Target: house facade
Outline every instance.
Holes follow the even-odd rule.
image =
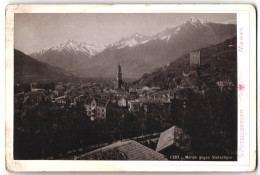
[[[31,101],[33,104],[41,102],[41,101],[46,99],[46,91],[44,90],[39,90],[37,91],[36,91],[25,93],[24,98]]]
[[[107,106],[109,102],[109,100],[105,99],[98,99],[93,98],[93,99],[89,100],[91,99],[86,99],[85,103],[84,101],[84,106],[86,110],[86,115],[95,119],[95,118],[100,119],[101,119],[105,120],[107,116]]]
[[[132,101],[128,101],[128,107],[129,111],[133,113],[141,111],[140,110],[140,101],[134,100],[130,100]]]
[[[124,98],[120,98],[118,101],[118,106],[121,107],[127,107],[127,102],[126,98],[122,97]]]

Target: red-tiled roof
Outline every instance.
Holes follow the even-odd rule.
[[[77,159],[81,160],[167,160],[163,155],[145,146],[140,144],[135,141],[129,140],[131,141],[119,142],[98,149],[82,155]]]

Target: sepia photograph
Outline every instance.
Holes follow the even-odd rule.
[[[237,13],[55,13],[14,13],[14,119],[13,152],[14,160],[153,160],[186,161],[237,161],[238,126],[237,67]]]

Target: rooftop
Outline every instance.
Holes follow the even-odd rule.
[[[82,155],[77,159],[81,160],[167,160],[163,155],[143,145],[138,143],[135,141],[129,140],[131,141],[119,142],[98,149]]]
[[[179,128],[175,126],[173,126],[160,134],[160,136],[156,149],[156,151],[161,151],[173,145],[177,147],[181,147],[190,137]]]
[[[86,98],[86,101],[85,99],[84,104],[90,105],[93,100],[95,100],[97,102],[97,106],[106,107],[109,102],[109,99],[105,99],[91,98]]]
[[[26,96],[33,95],[37,95],[42,94],[46,92],[47,91],[41,89],[37,91],[32,91],[25,94]]]

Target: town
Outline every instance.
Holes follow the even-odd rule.
[[[213,132],[215,138],[232,137],[221,127],[214,127],[219,122],[223,122],[221,117],[213,117],[214,109],[210,106],[219,107],[212,98],[212,94],[218,91],[218,104],[226,96],[235,90],[235,85],[230,80],[217,81],[211,80],[209,73],[216,73],[216,67],[202,64],[200,51],[192,51],[189,55],[189,69],[181,69],[182,77],[180,83],[174,80],[168,88],[157,86],[150,87],[137,85],[129,81],[123,81],[124,70],[119,63],[115,74],[115,79],[95,78],[83,79],[67,82],[32,82],[25,84],[15,84],[14,90],[15,94],[14,98],[15,136],[16,140],[23,139],[27,140],[26,144],[18,145],[14,151],[19,158],[26,159],[102,159],[165,160],[185,160],[185,157],[216,154],[225,150],[225,155],[236,155],[235,151],[224,147],[227,143],[214,143],[211,137]],[[105,153],[105,151],[121,147],[121,152],[126,152],[122,158],[116,153]],[[202,142],[202,137],[215,146],[214,150],[209,146],[197,144]],[[127,152],[123,150],[129,145],[134,147]],[[228,118],[225,122],[232,122],[233,118]],[[142,155],[138,157],[138,150],[142,150]],[[112,154],[109,156],[100,156],[103,154]],[[208,84],[213,81],[214,87]],[[30,158],[26,156],[30,152]],[[155,156],[150,157],[146,154]],[[131,158],[130,154],[135,156]]]

